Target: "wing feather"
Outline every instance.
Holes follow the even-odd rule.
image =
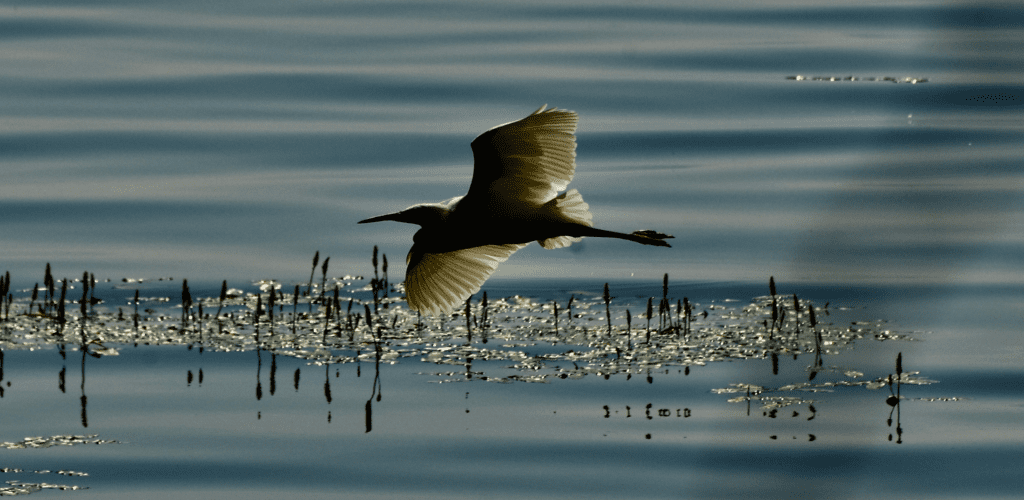
[[[482,285],[493,273],[499,264],[505,261],[516,251],[527,245],[523,244],[507,244],[503,245],[488,245],[442,253],[425,253],[418,250],[414,244],[407,259],[408,266],[406,276],[406,294],[409,307],[422,313],[432,315],[447,314],[465,302],[465,300],[478,291]]]
[[[520,120],[496,127],[482,134],[473,141],[472,147],[474,154],[474,175],[467,198],[488,201],[494,204],[503,205],[531,202],[539,206],[554,198],[557,193],[566,189],[574,176],[576,140],[574,134],[577,124],[577,116],[575,112],[543,106],[532,114]]]

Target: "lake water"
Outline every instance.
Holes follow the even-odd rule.
[[[12,315],[0,335],[0,443],[0,480],[78,486],[75,497],[360,498],[651,497],[1010,498],[1020,496],[1024,438],[1024,155],[1024,8],[1014,3],[710,2],[296,2],[7,2],[0,10],[0,268],[11,274]],[[273,279],[285,294],[308,280],[312,255],[331,258],[327,275],[362,312],[373,245],[390,257],[390,280],[399,281],[414,228],[399,224],[355,225],[363,218],[465,193],[471,178],[470,140],[491,126],[522,118],[544,103],[579,113],[576,187],[591,206],[596,226],[620,231],[651,228],[676,235],[671,250],[590,238],[565,250],[522,249],[484,287],[492,301],[516,295],[534,300],[496,309],[489,340],[467,339],[463,316],[417,328],[398,301],[379,317],[384,339],[364,328],[323,341],[318,315],[296,333],[255,334],[253,294]],[[102,300],[81,324],[78,303],[67,303],[68,325],[22,316],[48,262],[58,280],[94,272]],[[214,336],[214,322],[180,324],[182,279],[197,297],[216,298],[223,279],[244,293],[228,309],[238,316],[236,333]],[[673,305],[684,296],[697,306],[696,338],[670,331],[646,340],[646,301],[661,298],[665,272]],[[769,275],[789,301],[797,293],[803,316],[765,337]],[[889,388],[866,386],[896,373],[897,355],[908,378],[899,407],[888,406]],[[610,282],[615,335],[601,337],[603,283]],[[572,297],[583,310],[554,329],[551,300],[564,310]],[[25,437],[71,436],[62,447],[21,448]],[[143,331],[131,324],[135,289],[143,296]],[[821,342],[808,330],[811,305],[819,315]],[[81,284],[72,280],[69,301],[81,297]]]

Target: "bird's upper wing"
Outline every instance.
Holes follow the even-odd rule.
[[[487,245],[449,252],[439,253],[426,253],[418,250],[414,244],[407,258],[407,266],[405,289],[409,307],[422,313],[434,315],[448,313],[463,303],[472,295],[476,293],[501,262],[505,261],[516,251],[527,244],[505,244],[503,245]]]
[[[536,204],[542,204],[554,198],[557,193],[565,189],[574,176],[576,140],[574,134],[577,123],[577,116],[575,112],[554,108],[546,110],[546,104],[526,118],[496,127],[478,136],[472,143],[474,158],[474,174],[467,198],[477,200],[487,200],[495,204],[532,202]]]

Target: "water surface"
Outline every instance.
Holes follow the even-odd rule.
[[[499,5],[444,1],[410,3],[347,2],[12,3],[0,9],[0,269],[10,271],[17,312],[49,262],[57,279],[95,272],[108,314],[126,308],[136,285],[172,309],[186,277],[199,296],[216,296],[221,280],[252,293],[255,280],[278,279],[285,292],[307,279],[311,255],[331,256],[328,276],[370,275],[369,252],[378,244],[398,282],[414,228],[397,224],[355,225],[363,218],[465,193],[471,177],[470,140],[487,128],[523,117],[544,103],[580,113],[575,186],[590,204],[597,226],[617,230],[652,228],[676,235],[672,250],[590,239],[565,250],[523,249],[485,286],[492,298],[519,295],[545,301],[599,296],[603,282],[612,282],[621,328],[627,306],[638,323],[647,297],[661,297],[660,277],[671,274],[671,296],[706,304],[764,296],[768,277],[836,315],[822,321],[870,321],[885,320],[916,340],[860,341],[828,361],[837,381],[849,367],[869,378],[889,375],[900,352],[906,368],[939,383],[909,387],[902,409],[902,444],[889,440],[887,389],[847,388],[827,396],[812,421],[807,403],[769,417],[712,391],[736,382],[775,387],[806,380],[813,354],[782,358],[775,376],[769,358],[668,369],[667,373],[551,380],[544,384],[430,383],[433,364],[411,359],[381,367],[378,387],[372,362],[315,367],[288,355],[278,355],[273,395],[268,378],[275,355],[252,348],[230,353],[119,344],[120,356],[85,357],[71,341],[63,359],[54,345],[33,353],[5,346],[0,442],[72,433],[120,443],[0,451],[0,468],[88,471],[87,477],[3,473],[3,479],[89,486],[74,496],[217,496],[559,497],[799,496],[1012,497],[1020,490],[1021,289],[1024,284],[1024,169],[1020,157],[1024,9],[1012,3],[905,2],[899,5],[824,2],[752,3],[503,2]],[[366,402],[377,388],[372,432],[366,433]],[[517,374],[502,363],[478,362],[478,370]]]

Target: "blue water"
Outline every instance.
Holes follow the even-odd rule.
[[[459,383],[423,395],[418,366],[397,365],[402,408],[382,413],[371,435],[360,429],[369,386],[359,385],[327,428],[320,384],[300,385],[304,403],[268,410],[254,405],[248,365],[207,377],[240,391],[239,403],[189,422],[191,402],[167,412],[146,402],[153,419],[123,427],[116,406],[90,390],[91,426],[104,437],[139,444],[44,450],[46,454],[92,454],[90,489],[75,495],[177,497],[191,490],[210,496],[269,495],[256,478],[273,478],[277,493],[317,495],[344,490],[356,496],[539,497],[811,496],[1010,497],[1020,490],[1020,430],[1021,302],[1024,283],[1024,58],[1024,8],[1014,3],[911,2],[893,6],[829,2],[768,6],[762,3],[480,2],[296,2],[8,2],[0,10],[0,271],[11,272],[14,294],[25,294],[50,262],[57,279],[90,271],[113,286],[123,278],[185,278],[213,294],[222,279],[239,286],[264,278],[303,282],[314,251],[331,258],[329,275],[367,274],[373,245],[389,256],[392,276],[401,276],[414,228],[394,223],[356,225],[363,218],[465,193],[471,177],[470,140],[489,127],[523,117],[544,103],[579,113],[576,187],[590,204],[596,226],[616,230],[655,229],[676,235],[670,250],[592,239],[563,250],[524,249],[502,265],[486,288],[493,294],[559,298],[609,281],[639,302],[660,294],[660,276],[670,273],[678,295],[706,293],[705,301],[761,295],[768,275],[815,300],[856,301],[868,316],[929,334],[922,341],[860,348],[855,365],[889,369],[898,350],[942,383],[920,389],[970,402],[918,404],[921,432],[900,447],[881,450],[887,406],[877,407],[870,423],[854,422],[848,439],[774,447],[805,429],[738,432],[751,421],[737,415],[725,432],[682,426],[646,441],[642,426],[612,440],[587,425],[602,421],[602,406],[639,408],[666,393],[612,397],[578,384],[473,386],[471,397],[500,418],[509,399],[529,409],[499,426],[487,418],[443,426],[447,418],[478,418]],[[23,405],[63,408],[64,414],[9,428],[23,374],[18,355],[8,353],[0,441],[81,431],[73,381],[63,403],[53,403],[56,365],[46,368],[44,395]],[[719,411],[739,411],[706,391],[744,380],[732,363],[696,386],[694,397]],[[24,450],[0,451],[0,466],[55,468]],[[146,390],[183,392],[186,353],[174,351],[168,371],[175,382]],[[115,380],[133,377],[138,368],[109,366],[104,358],[95,368]],[[975,475],[953,481],[953,466],[973,463]],[[132,482],[95,479],[101,469],[135,478]],[[277,395],[258,402],[282,400],[291,383],[282,375]],[[338,442],[321,439],[340,427],[353,434]],[[301,432],[271,420],[305,419]],[[628,392],[636,380],[611,384]],[[383,488],[384,476],[401,486]]]

